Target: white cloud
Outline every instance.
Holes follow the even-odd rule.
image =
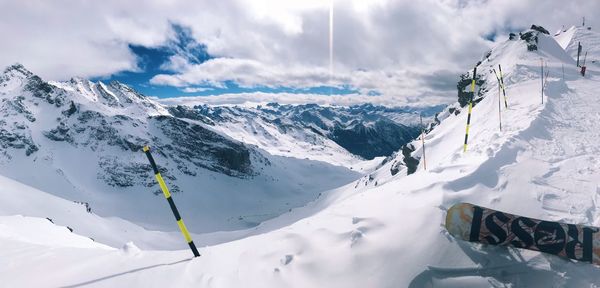
[[[328,17],[329,1],[313,0],[234,0],[212,1],[208,0],[88,1],[30,1],[6,0],[0,2],[0,36],[2,48],[0,67],[19,61],[48,80],[61,80],[77,75],[87,77],[108,75],[119,71],[139,69],[136,57],[128,48],[128,44],[156,47],[167,44],[174,36],[170,27],[172,23],[190,27],[194,38],[205,46],[210,54],[220,58],[201,64],[189,64],[183,55],[175,55],[162,67],[178,73],[171,76],[157,74],[152,83],[184,87],[207,84],[222,88],[224,79],[233,80],[244,86],[280,86],[303,87],[320,85],[329,81]],[[589,25],[600,24],[593,17],[600,12],[600,2],[592,0],[568,2],[555,0],[544,1],[522,0],[369,0],[335,0],[334,27],[334,84],[351,84],[364,92],[375,88],[391,99],[402,97],[413,99],[452,97],[452,75],[469,69],[491,44],[480,36],[493,32],[504,33],[507,27],[527,27],[534,22],[554,31],[564,25],[580,24],[581,16],[587,16]]]
[[[322,105],[328,105],[347,106],[365,103],[371,103],[390,107],[407,106],[429,106],[443,103],[444,97],[428,97],[425,101],[411,97],[397,96],[369,96],[360,94],[338,95],[328,95],[303,93],[274,93],[255,92],[251,93],[244,93],[226,94],[211,96],[195,96],[189,97],[161,98],[153,98],[163,104],[170,105],[186,105],[190,106],[206,104],[215,105],[230,105],[253,106],[274,102],[284,104],[297,104],[314,103]]]
[[[186,87],[182,89],[183,92],[188,93],[195,93],[199,92],[212,91],[213,89],[214,88],[198,87]]]
[[[152,84],[182,87],[199,84],[202,85],[217,85],[222,82],[227,81],[233,81],[237,83],[242,87],[254,87],[258,86],[275,87],[292,87],[296,88],[316,86],[327,84],[329,78],[329,74],[328,70],[321,67],[300,67],[268,66],[261,62],[255,60],[234,58],[216,58],[197,65],[185,64],[187,65],[176,64],[171,66],[180,66],[182,73],[173,75],[165,74],[158,75],[151,79]],[[338,83],[344,79],[338,79]]]

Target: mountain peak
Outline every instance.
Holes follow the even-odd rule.
[[[74,77],[72,77],[69,81],[70,83],[75,84],[86,82],[89,80],[87,79],[82,77],[76,76]]]
[[[549,31],[544,28],[544,27],[533,24],[530,28],[532,30],[534,30],[545,34],[550,35]]]
[[[3,74],[16,76],[20,78],[27,78],[32,76],[35,75],[21,64],[20,63],[16,63],[14,64],[6,67],[4,71],[3,70]]]

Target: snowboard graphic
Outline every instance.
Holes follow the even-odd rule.
[[[459,239],[474,242],[488,244],[510,246],[548,253],[580,261],[588,262],[600,265],[600,229],[595,227],[540,220],[506,213],[467,203],[459,203],[451,207],[447,212],[445,227],[450,234]]]

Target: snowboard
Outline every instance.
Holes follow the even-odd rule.
[[[547,253],[580,261],[588,262],[600,265],[600,229],[596,227],[540,220],[507,213],[467,203],[454,204],[447,212],[445,227],[449,233],[458,239],[486,244],[509,246]]]

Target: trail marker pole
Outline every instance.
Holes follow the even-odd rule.
[[[474,67],[472,80],[471,87],[471,95],[469,103],[468,114],[467,121],[465,138],[464,143],[463,152],[466,152],[467,150],[468,137],[469,133],[470,123],[471,118],[474,94],[475,94],[475,83],[476,71],[477,67]]]
[[[509,108],[508,107],[506,96],[505,89],[505,85],[503,81],[503,74],[501,69],[501,65],[499,63],[498,67],[499,66],[500,79],[502,88],[502,91],[504,96],[505,108]]]
[[[581,75],[584,76],[585,76],[586,68],[586,60],[588,51],[586,51],[584,58],[583,65],[581,67]]]
[[[563,80],[564,81],[565,81],[564,66],[564,64],[562,64],[562,74],[563,78],[562,76]]]
[[[546,68],[546,70],[544,78],[544,84],[543,88],[545,92],[545,89],[548,83],[549,72],[550,72],[548,68],[547,67],[547,62],[545,66]]]
[[[582,53],[582,47],[580,42],[578,42],[578,47],[577,62],[577,67],[580,67],[579,63],[581,62],[579,62],[581,51]]]
[[[200,256],[200,255],[186,227],[177,209],[169,191],[160,173],[150,152],[150,148],[148,146],[144,146],[143,151],[147,157],[153,170],[155,174],[155,177],[165,197],[168,202],[171,209],[174,215],[178,225],[185,239],[193,253],[195,258]]]
[[[422,115],[420,114],[420,121],[421,131],[422,147],[423,153],[422,151],[423,159],[423,164],[424,170],[427,170],[426,167],[425,147],[424,134],[424,128],[422,119]]]
[[[494,73],[497,79],[498,83],[498,109],[499,121],[499,125],[500,131],[502,131],[502,127],[501,108],[501,85],[502,87],[501,81],[495,69],[493,68],[492,70]]]
[[[539,59],[541,60],[541,89],[542,105],[544,102],[543,103],[544,98],[544,66],[543,59]]]

